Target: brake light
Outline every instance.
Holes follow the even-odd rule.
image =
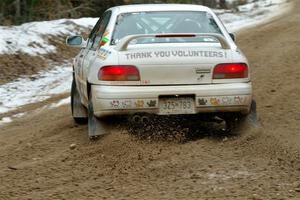
[[[194,34],[164,34],[160,35],[156,35],[155,37],[158,38],[189,38],[196,37],[196,35]]]
[[[226,79],[243,78],[247,78],[248,76],[248,68],[247,64],[243,63],[231,63],[229,64],[219,64],[216,66],[215,67],[213,73],[213,79]]]
[[[98,79],[104,81],[140,81],[140,77],[138,69],[134,66],[121,66],[117,65],[119,66],[105,66],[100,69],[98,73]]]

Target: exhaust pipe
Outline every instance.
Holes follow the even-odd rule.
[[[141,117],[138,115],[134,115],[132,118],[132,122],[136,123],[140,123],[141,121]]]
[[[141,118],[141,122],[144,123],[148,123],[150,121],[148,116],[144,116]]]

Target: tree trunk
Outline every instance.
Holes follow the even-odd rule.
[[[219,0],[219,4],[220,8],[225,9],[227,9],[226,0]]]
[[[21,4],[20,0],[16,0],[14,1],[15,9],[15,21],[19,22],[19,20],[21,16]]]

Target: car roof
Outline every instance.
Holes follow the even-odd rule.
[[[211,12],[211,10],[207,7],[199,5],[185,4],[136,4],[134,5],[127,5],[112,7],[110,10],[114,11],[118,13],[138,12],[142,12],[161,11],[202,11]]]

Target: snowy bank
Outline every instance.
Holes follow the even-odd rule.
[[[219,17],[227,28],[229,32],[235,32],[248,27],[252,27],[261,23],[267,22],[272,18],[277,16],[285,12],[290,8],[292,3],[288,0],[262,0],[258,1],[250,0],[248,4],[242,5],[237,7],[238,11],[234,12],[234,11],[219,10],[215,10]]]
[[[8,27],[4,26],[0,26],[0,54],[16,54],[20,52],[35,56],[36,55],[49,54],[47,53],[55,52],[56,47],[48,43],[47,38],[52,37],[63,37],[66,35],[79,34],[84,31],[93,27],[97,20],[96,18],[82,18],[80,19],[65,19],[50,21],[36,22],[26,23],[19,26],[14,26]]]
[[[24,105],[41,101],[45,100],[49,98],[53,95],[69,92],[72,78],[72,69],[69,63],[64,63],[63,65],[61,64],[55,67],[49,71],[43,71],[38,74],[37,75],[25,78],[20,78],[13,82],[2,85],[0,85],[0,113],[5,113],[13,110],[19,107]]]

